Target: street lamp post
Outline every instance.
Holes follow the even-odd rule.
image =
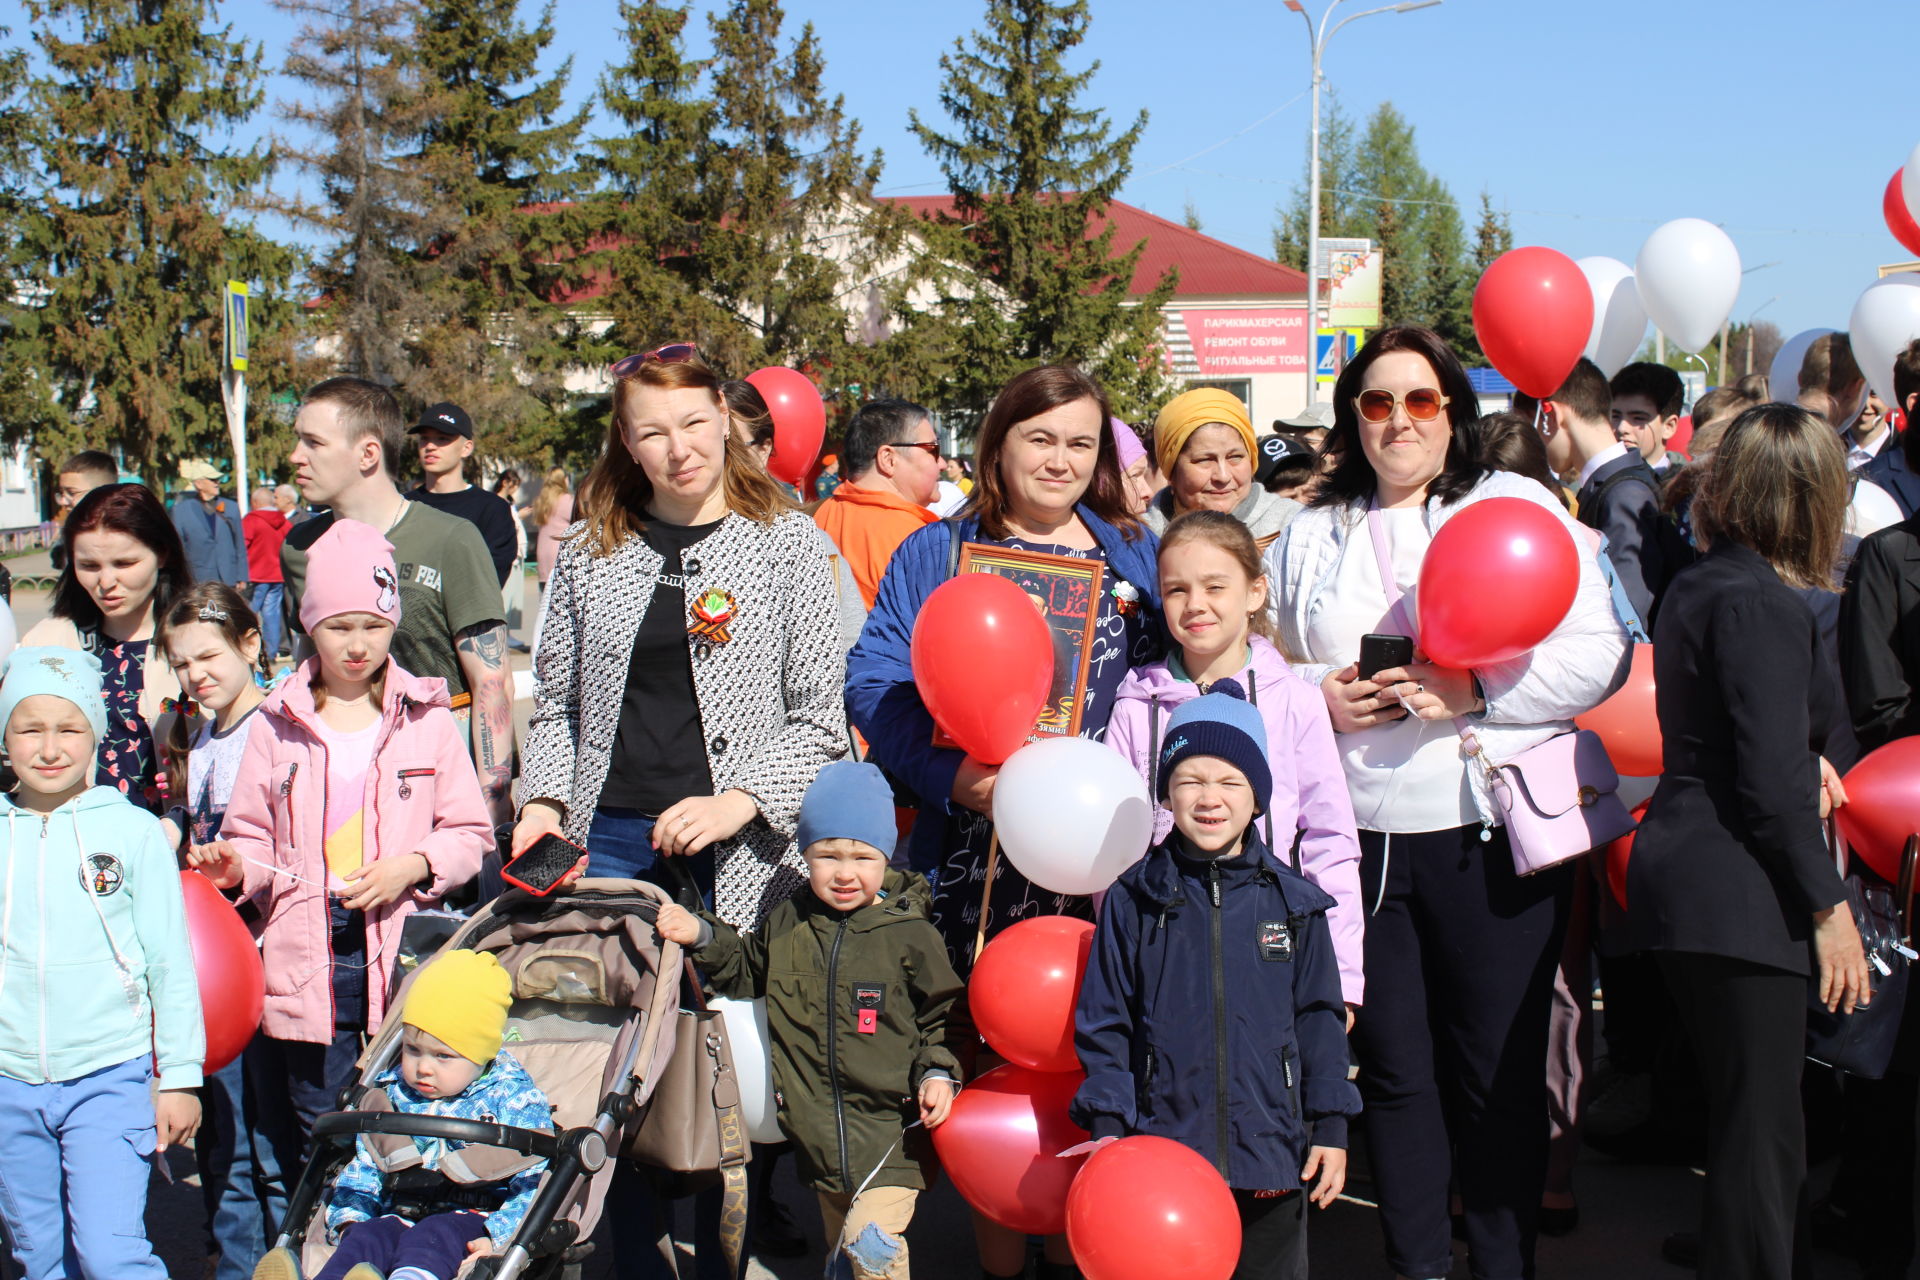
[[[1754,325],[1759,313],[1772,303],[1778,300],[1778,295],[1774,295],[1756,307],[1750,315],[1747,323],[1748,337],[1745,361],[1745,374],[1749,375],[1753,374],[1754,344]]]
[[[1342,27],[1361,18],[1383,13],[1405,13],[1441,4],[1444,0],[1410,0],[1350,14],[1328,28],[1335,11],[1344,0],[1331,0],[1317,28],[1301,0],[1284,0],[1285,7],[1301,15],[1309,30],[1312,75],[1310,87],[1311,107],[1309,174],[1308,246],[1306,276],[1309,330],[1307,341],[1306,376],[1306,402],[1310,404],[1315,398],[1317,372],[1315,362],[1320,316],[1318,247],[1320,235],[1321,196],[1320,135],[1320,98],[1323,81],[1322,62],[1327,42]]]

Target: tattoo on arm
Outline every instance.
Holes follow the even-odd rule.
[[[473,756],[485,798],[497,816],[510,807],[513,731],[510,674],[507,668],[506,628],[496,624],[466,629],[457,637],[456,647],[473,699],[471,720]]]

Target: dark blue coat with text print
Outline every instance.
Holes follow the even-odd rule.
[[[1224,861],[1197,861],[1183,855],[1177,831],[1121,876],[1104,901],[1076,1014],[1076,1050],[1088,1077],[1071,1104],[1072,1119],[1095,1135],[1150,1134],[1178,1140],[1209,1159],[1234,1189],[1296,1189],[1308,1146],[1346,1147],[1348,1117],[1360,1111],[1359,1091],[1349,1081],[1344,1006],[1326,914],[1334,900],[1272,855],[1251,826],[1240,854]]]

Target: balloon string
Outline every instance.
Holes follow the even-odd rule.
[[[274,874],[283,876],[297,883],[314,887],[326,892],[328,888],[323,884],[288,871],[281,867],[246,855],[235,849],[234,854],[243,861]]]
[[[996,873],[999,854],[999,842],[996,828],[991,837],[978,925],[972,958],[977,961],[985,946],[989,915],[989,905]]]

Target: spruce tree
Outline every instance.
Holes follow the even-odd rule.
[[[311,318],[316,331],[331,339],[325,347],[329,369],[386,384],[407,382],[413,371],[405,337],[424,321],[417,267],[408,249],[426,243],[419,177],[396,154],[414,123],[405,117],[405,104],[419,99],[404,87],[399,58],[411,17],[404,0],[274,0],[277,7],[304,20],[286,61],[286,76],[308,87],[305,97],[278,106],[282,119],[303,127],[311,142],[286,148],[286,157],[318,180],[318,197],[283,200],[278,206],[287,217],[327,241],[309,274],[318,303]]]
[[[567,291],[598,294],[591,308],[606,312],[612,326],[581,333],[580,354],[597,366],[664,342],[690,341],[713,350],[727,319],[701,292],[699,251],[703,228],[720,220],[716,187],[706,180],[715,127],[715,107],[701,92],[702,65],[685,57],[684,36],[689,10],[651,0],[622,0],[620,7],[627,57],[602,73],[600,101],[616,126],[608,136],[595,140],[586,162],[598,183],[592,195],[561,215],[570,242],[582,249],[564,263]],[[598,436],[588,425],[575,443],[583,450],[597,448]]]
[[[710,18],[715,48],[710,77],[719,142],[709,160],[707,180],[716,185],[721,216],[702,228],[700,255],[703,290],[737,321],[733,336],[717,335],[720,359],[730,366],[771,363],[831,365],[846,346],[848,315],[842,292],[876,258],[888,219],[870,200],[881,169],[880,157],[859,152],[859,125],[845,118],[844,99],[824,94],[824,55],[810,23],[789,46],[780,38],[784,15],[777,0],[734,0]]]
[[[253,403],[265,404],[280,388],[297,307],[288,287],[298,256],[260,233],[246,218],[250,198],[266,181],[275,160],[266,148],[233,148],[225,136],[249,119],[262,100],[261,50],[215,25],[208,0],[28,0],[26,8],[40,53],[27,92],[32,173],[18,219],[13,288],[3,301],[8,340],[0,346],[0,414],[10,438],[31,437],[44,458],[81,446],[119,450],[126,465],[164,489],[183,456],[226,457],[227,433],[219,386],[223,296],[228,278],[252,285]]]
[[[531,29],[520,22],[516,0],[420,0],[401,64],[408,81],[399,107],[414,131],[402,164],[418,183],[422,239],[412,247],[419,270],[419,324],[407,330],[408,367],[400,386],[417,405],[449,399],[465,407],[481,433],[483,448],[541,443],[564,429],[569,397],[563,379],[575,362],[574,329],[559,293],[565,269],[556,264],[575,251],[551,205],[578,195],[583,182],[574,153],[589,110],[560,116],[571,61],[541,80],[537,62],[554,37],[551,3]]]
[[[954,326],[954,359],[947,405],[983,413],[1002,384],[1024,369],[1044,360],[1080,364],[1102,381],[1120,414],[1141,417],[1155,409],[1168,389],[1160,356],[1161,307],[1172,297],[1176,274],[1170,270],[1144,298],[1129,299],[1130,284],[1145,242],[1116,249],[1113,228],[1101,216],[1130,172],[1132,154],[1147,121],[1145,111],[1117,135],[1102,112],[1079,104],[1100,63],[1070,71],[1066,59],[1085,39],[1090,19],[1086,0],[987,0],[984,26],[942,58],[941,103],[952,129],[944,133],[910,113],[913,130],[944,172],[954,199],[954,214],[935,225],[936,246],[971,271],[976,283],[944,300]]]

